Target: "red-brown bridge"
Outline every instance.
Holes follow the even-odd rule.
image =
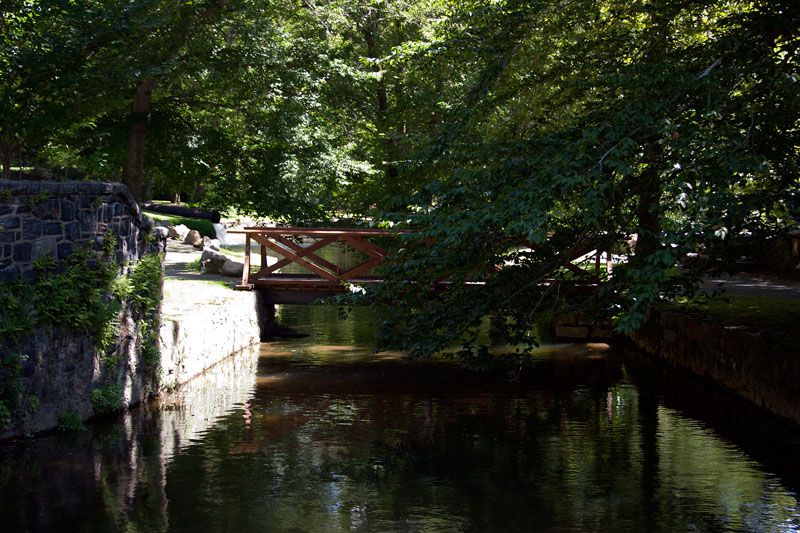
[[[400,231],[379,229],[272,227],[249,227],[242,230],[233,230],[228,233],[245,234],[245,254],[242,281],[235,288],[239,290],[261,289],[270,303],[308,303],[330,295],[347,291],[347,284],[363,286],[382,282],[383,278],[375,271],[387,258],[387,251],[375,242],[376,239],[400,235]],[[586,278],[589,284],[597,284],[600,272],[600,254],[596,252],[593,272],[585,270],[571,263],[581,255],[576,253],[564,263],[564,267]],[[257,271],[253,272],[252,249],[254,244],[260,247],[260,264]],[[322,257],[321,251],[328,246],[335,246],[337,257],[332,260]],[[282,258],[269,265],[269,251]]]

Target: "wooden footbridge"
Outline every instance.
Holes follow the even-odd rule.
[[[245,255],[242,281],[235,288],[239,290],[262,289],[271,303],[306,303],[347,290],[347,284],[360,285],[380,283],[383,279],[372,271],[387,259],[387,251],[372,240],[380,237],[397,236],[399,232],[390,230],[368,229],[274,227],[252,227],[229,232],[245,234]],[[257,271],[253,273],[252,249],[254,244],[260,247],[260,265]],[[330,260],[322,257],[322,249],[332,246],[335,257]],[[276,253],[282,259],[270,264],[268,252]]]
[[[396,236],[404,232],[394,230],[374,229],[280,227],[249,227],[241,230],[232,230],[228,233],[245,234],[245,251],[243,275],[237,290],[262,290],[268,302],[278,304],[304,304],[338,293],[347,292],[348,284],[359,286],[380,283],[383,279],[376,269],[386,261],[388,254],[386,250],[374,241]],[[594,271],[587,271],[571,263],[581,255],[577,253],[565,262],[564,267],[586,278],[588,285],[597,285],[600,272],[600,254],[595,254]],[[252,259],[253,246],[260,247],[260,263],[254,273],[256,266]],[[328,253],[323,254],[323,248],[332,247]],[[281,256],[277,261],[269,252]]]

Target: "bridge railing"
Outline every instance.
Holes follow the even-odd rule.
[[[370,271],[382,264],[387,256],[386,250],[371,240],[377,237],[394,236],[400,232],[389,230],[373,229],[309,228],[291,227],[248,227],[241,230],[233,230],[228,233],[245,234],[245,249],[243,273],[241,283],[235,287],[241,290],[250,290],[257,286],[271,287],[340,290],[345,282],[367,283],[380,281],[380,277],[370,275]],[[358,252],[361,260],[353,264],[331,261],[321,256],[319,251],[331,245],[345,246]],[[260,246],[260,267],[256,272],[252,272],[252,245]],[[300,267],[307,273],[288,273],[279,271],[293,265]],[[282,257],[270,266],[268,259],[268,250]]]

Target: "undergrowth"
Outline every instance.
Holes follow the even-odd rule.
[[[158,341],[158,313],[161,297],[162,269],[162,254],[152,254],[142,257],[129,274],[119,275],[117,265],[113,259],[117,241],[110,232],[104,238],[102,252],[93,252],[89,246],[78,249],[59,266],[51,256],[45,256],[34,262],[35,279],[29,282],[18,280],[0,285],[0,428],[6,428],[25,415],[22,408],[23,389],[20,378],[20,371],[28,356],[20,352],[21,341],[40,328],[49,327],[59,330],[83,333],[92,339],[104,371],[115,369],[119,361],[114,347],[119,339],[119,317],[125,303],[129,303],[132,316],[139,326],[142,358],[154,377],[159,362]],[[116,409],[116,397],[111,389],[115,384],[104,385],[92,392],[92,402],[97,413]],[[29,401],[27,414],[32,414],[35,409],[31,410]]]

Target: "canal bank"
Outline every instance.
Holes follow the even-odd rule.
[[[174,390],[236,352],[259,342],[275,309],[262,305],[258,293],[238,293],[230,289],[231,279],[198,273],[199,251],[191,246],[172,243],[164,253],[164,232],[154,228],[124,186],[120,183],[0,181],[0,440],[28,436],[56,428],[68,431],[80,429],[89,418],[118,412]],[[180,264],[184,256],[196,265]]]
[[[707,314],[677,309],[651,308],[648,313],[643,328],[627,335],[625,340],[655,359],[702,377],[750,401],[773,414],[800,425],[800,350],[785,338],[756,329],[725,322]]]
[[[0,515],[11,530],[286,531],[770,531],[800,528],[798,432],[741,407],[744,402],[655,363],[596,345],[545,345],[534,352],[535,370],[514,384],[496,375],[469,372],[449,362],[404,361],[399,354],[375,354],[371,348],[376,323],[387,315],[360,307],[343,320],[329,306],[279,306],[278,320],[309,336],[274,341],[225,359],[181,390],[172,402],[165,399],[96,424],[76,435],[55,434],[0,447]]]
[[[231,279],[219,275],[200,272],[198,265],[202,253],[192,246],[172,241],[167,246],[159,338],[159,350],[161,357],[159,386],[163,390],[172,390],[204,372],[232,354],[257,343],[265,336],[274,315],[274,307],[262,301],[259,291],[233,291]]]

